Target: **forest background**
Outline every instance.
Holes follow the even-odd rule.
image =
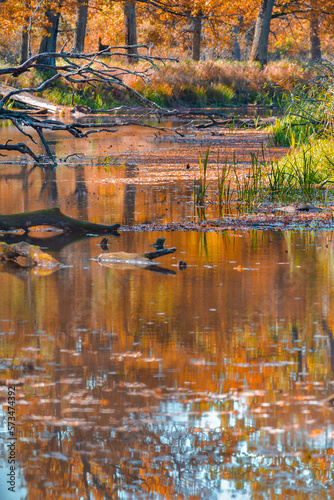
[[[334,33],[334,2],[330,0],[289,0],[285,1],[267,0],[252,0],[245,2],[238,0],[162,0],[133,0],[124,2],[120,0],[76,0],[60,1],[1,0],[1,28],[0,57],[3,65],[17,65],[36,53],[64,51],[77,53],[108,52],[108,47],[127,46],[126,55],[113,56],[113,64],[128,64],[132,71],[124,81],[145,97],[164,106],[179,104],[198,105],[225,105],[231,103],[271,103],[277,87],[289,92],[296,80],[307,80],[309,74],[304,61],[332,60],[334,55],[333,37]],[[124,102],[124,92],[116,89],[106,95],[99,87],[81,85],[74,90],[58,82],[43,95],[63,104],[86,104],[95,108],[111,106],[117,102]],[[180,62],[157,63],[161,70],[152,74],[149,82],[136,77],[134,66],[139,66],[151,55],[158,57],[176,59]],[[5,84],[29,86],[33,74],[25,74],[23,80],[7,77]],[[56,65],[55,59],[50,57],[43,62],[48,66]]]

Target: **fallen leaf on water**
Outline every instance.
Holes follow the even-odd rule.
[[[317,437],[322,434],[323,434],[323,430],[319,429],[315,429],[313,430],[309,433],[309,437],[313,438]]]

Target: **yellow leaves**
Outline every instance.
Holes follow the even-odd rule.
[[[239,272],[243,271],[252,270],[258,270],[258,268],[252,268],[242,267],[240,264],[239,266],[232,268],[235,270]]]
[[[247,269],[248,268],[245,268],[240,265],[238,266],[233,268],[233,269],[238,271],[239,272],[240,272]]]

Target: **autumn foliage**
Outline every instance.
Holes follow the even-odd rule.
[[[216,59],[223,58],[241,60],[247,60],[250,55],[255,25],[261,1],[242,2],[238,0],[230,0],[222,2],[218,0],[181,0],[176,2],[171,0],[161,1],[140,0],[129,2],[120,0],[108,1],[87,0],[88,10],[85,44],[85,51],[89,52],[98,50],[98,41],[105,45],[121,45],[125,43],[124,26],[124,4],[132,4],[135,11],[138,43],[148,47],[139,49],[139,54],[145,56],[154,51],[155,55],[176,57],[184,59],[194,56],[194,50],[200,50],[200,59]],[[307,3],[295,0],[283,5],[275,2],[270,28],[269,45],[269,54],[272,59],[316,56],[311,52],[317,48],[327,58],[331,57],[333,50],[332,38],[333,30],[333,7],[331,1],[313,0]],[[22,33],[28,31],[29,49],[32,53],[38,52],[41,40],[50,26],[49,12],[60,14],[57,41],[57,49],[65,46],[67,50],[73,46],[76,17],[79,5],[83,3],[76,0],[67,1],[53,0],[46,3],[29,0],[6,0],[1,2],[2,36],[0,51],[1,56],[13,62],[20,57]]]

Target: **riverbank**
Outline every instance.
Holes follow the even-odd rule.
[[[279,104],[283,94],[290,92],[297,84],[307,82],[314,70],[307,65],[299,62],[283,61],[270,62],[263,70],[257,63],[228,61],[224,60],[195,62],[191,60],[177,62],[159,63],[152,67],[147,63],[142,62],[125,68],[127,75],[122,77],[122,82],[135,90],[137,94],[119,86],[103,86],[99,84],[93,87],[87,84],[78,84],[75,88],[67,83],[58,81],[46,90],[38,95],[63,106],[73,106],[78,105],[87,106],[93,109],[111,108],[122,104],[129,105],[137,105],[142,103],[139,95],[163,107],[216,107],[232,105],[266,105]],[[41,74],[37,70],[15,77],[8,77],[3,80],[4,84],[19,87],[36,87],[43,79]],[[119,63],[105,59],[105,64],[118,67]]]

